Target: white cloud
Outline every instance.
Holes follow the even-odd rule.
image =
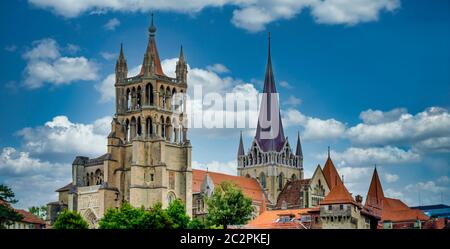
[[[100,52],[100,54],[102,57],[103,58],[106,60],[111,60],[115,59],[117,55],[115,53],[105,52]]]
[[[98,79],[98,67],[96,64],[84,57],[69,57],[61,56],[59,46],[55,40],[49,38],[33,42],[33,48],[25,52],[23,56],[27,61],[27,65],[24,72],[25,76],[24,84],[30,89],[42,87],[45,82],[53,85],[58,85],[69,84],[75,81],[86,81]]]
[[[407,110],[404,108],[395,108],[395,109],[385,112],[378,110],[374,110],[370,109],[362,112],[360,113],[360,117],[363,122],[367,124],[379,124],[383,123],[392,122],[398,120],[402,115],[407,114]]]
[[[399,199],[403,200],[404,198],[404,196],[402,192],[400,191],[395,190],[391,188],[387,188],[389,189],[384,190],[384,194],[386,197]]]
[[[9,45],[5,47],[4,46],[5,51],[10,52],[15,52],[17,50],[17,46],[14,44],[10,45]]]
[[[201,163],[196,161],[192,161],[192,167],[195,169],[210,170],[208,171],[223,173],[233,175],[237,175],[237,171],[236,169],[237,165],[236,161],[224,162],[214,161],[205,163]]]
[[[395,182],[399,180],[399,176],[395,174],[388,173],[384,173],[386,174],[383,174],[384,178],[387,183],[391,183]]]
[[[7,147],[2,149],[0,156],[0,181],[12,188],[19,202],[14,206],[21,208],[27,208],[31,206],[43,205],[51,201],[56,200],[57,196],[54,191],[58,188],[63,186],[70,182],[71,167],[70,164],[58,163],[53,163],[35,158],[31,157],[28,152],[18,151],[15,148]]]
[[[302,102],[302,100],[301,99],[291,95],[287,100],[283,101],[283,104],[293,106],[297,106],[301,104]]]
[[[377,164],[383,165],[386,164],[395,164],[410,163],[417,162],[421,160],[421,156],[415,153],[411,150],[407,151],[394,147],[390,146],[384,147],[364,148],[350,147],[342,152],[338,152],[332,151],[333,159],[340,165],[344,166],[348,165],[355,166],[365,166]],[[323,158],[323,155],[318,155],[317,158]]]
[[[32,42],[33,48],[29,50],[24,53],[23,57],[30,60],[39,59],[55,59],[61,56],[59,50],[59,46],[55,40],[50,38],[46,38],[46,39],[39,40]]]
[[[100,100],[98,100],[102,103],[106,103],[107,102],[115,99],[115,73],[114,73],[107,75],[103,80],[94,86],[96,90],[100,93]],[[138,65],[130,70],[129,72],[129,76],[133,76],[137,75],[140,71],[142,65]]]
[[[334,119],[329,119],[323,120],[318,118],[310,117],[306,116],[297,110],[295,109],[289,109],[283,112],[283,123],[286,127],[299,125],[304,127],[303,138],[311,140],[324,139],[328,139],[341,138],[344,134],[346,127],[346,125]]]
[[[450,146],[450,128],[450,115],[447,109],[436,107],[430,107],[424,111],[413,115],[408,113],[403,109],[395,109],[385,113],[381,111],[375,111],[371,110],[362,112],[360,116],[364,122],[350,128],[347,133],[349,139],[357,144],[372,145],[403,144],[410,144],[419,143],[417,147],[430,148],[436,147],[447,151]]]
[[[81,49],[78,45],[72,44],[67,44],[66,48],[64,49],[66,49],[68,53],[73,54],[74,54],[80,51]]]
[[[280,83],[279,83],[281,87],[288,89],[292,89],[294,87],[291,85],[286,81],[280,81]]]
[[[109,20],[108,21],[104,26],[105,29],[108,30],[112,31],[116,29],[119,25],[120,27],[121,22],[116,18],[113,18]]]
[[[323,1],[315,1],[312,7],[312,13],[317,23],[332,24],[345,24],[352,25],[364,22],[377,21],[381,11],[393,12],[400,7],[400,0],[325,0]]]
[[[106,138],[110,130],[111,117],[106,117],[96,120],[91,124],[73,123],[65,116],[56,116],[50,121],[46,122],[44,126],[40,126],[32,128],[25,128],[19,131],[18,135],[22,137],[24,141],[24,148],[28,151],[39,154],[53,153],[78,154],[89,156],[98,156],[106,152]]]
[[[154,1],[138,1],[134,0],[112,1],[90,0],[81,1],[65,0],[27,0],[32,4],[39,7],[50,10],[60,15],[71,18],[78,16],[85,12],[92,13],[104,13],[108,11],[133,12],[145,12],[157,10],[177,12],[178,13],[196,13],[207,7],[222,7],[228,5],[234,8],[231,22],[237,27],[253,32],[264,30],[266,25],[274,21],[290,19],[298,15],[304,10],[309,10],[314,19],[317,23],[330,24],[344,24],[353,25],[358,23],[378,20],[381,11],[392,12],[396,10],[400,7],[400,0],[294,0],[264,0],[258,1],[236,0],[222,0],[218,1],[214,0],[184,1],[182,5],[178,0]]]
[[[229,73],[230,71],[225,65],[221,64],[214,64],[212,65],[208,65],[206,69],[210,71],[212,71],[219,74],[225,73]]]
[[[366,182],[367,179],[372,175],[373,169],[374,168],[368,167],[340,167],[342,168],[338,168],[339,173],[341,177],[344,176],[344,180],[345,184],[359,182]]]

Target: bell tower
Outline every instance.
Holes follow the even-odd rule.
[[[187,213],[191,216],[192,202],[192,191],[191,144],[188,138],[188,129],[181,120],[186,120],[184,98],[179,98],[175,101],[175,96],[183,95],[187,90],[187,66],[182,50],[177,65],[177,78],[172,78],[164,74],[156,44],[156,29],[152,14],[147,47],[144,54],[143,62],[139,75],[128,77],[128,71],[122,45],[116,67],[116,112],[112,124],[112,131],[108,138],[108,151],[120,166],[111,170],[110,175],[114,176],[115,182],[114,186],[120,190],[119,199],[137,207],[143,206],[147,208],[160,201],[165,208],[172,201],[178,198],[185,203]]]

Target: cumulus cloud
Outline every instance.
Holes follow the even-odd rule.
[[[396,109],[386,112],[369,110],[361,113],[360,117],[362,118],[363,122],[351,128],[347,131],[347,135],[350,140],[355,143],[365,145],[412,144],[418,143],[416,147],[420,148],[437,149],[448,150],[450,146],[450,114],[447,109],[439,107],[431,107],[414,115],[408,113],[403,109]]]
[[[283,113],[283,124],[287,127],[292,126],[299,125],[304,127],[303,138],[312,140],[323,139],[331,139],[344,137],[343,136],[346,129],[346,125],[343,123],[334,119],[328,119],[324,120],[319,118],[309,117],[303,114],[299,111],[295,109],[289,109]]]
[[[388,146],[383,147],[376,147],[366,148],[350,147],[342,152],[338,152],[332,151],[333,158],[340,165],[344,166],[348,165],[357,166],[365,166],[377,164],[383,165],[386,164],[395,164],[410,163],[417,162],[421,160],[421,156],[418,154],[410,150],[406,151],[396,147]],[[325,155],[320,155],[321,159]]]
[[[301,104],[302,102],[302,100],[301,99],[291,95],[288,99],[284,100],[283,103],[285,105],[293,106],[297,106]]]
[[[217,172],[234,175],[237,175],[237,165],[236,161],[224,162],[214,161],[203,163],[196,161],[192,161],[192,167],[195,169],[208,170],[213,172]]]
[[[56,200],[57,196],[54,191],[58,188],[63,186],[70,182],[71,176],[71,168],[70,164],[58,163],[54,163],[31,157],[29,152],[19,151],[11,147],[2,148],[0,155],[0,181],[5,184],[11,187],[19,201],[15,206],[22,208],[27,208],[31,206],[42,205],[52,201]]]
[[[115,30],[119,25],[120,27],[121,22],[116,18],[113,18],[109,20],[107,21],[109,22],[105,23],[104,28],[107,30],[111,31]]]
[[[73,123],[65,116],[55,116],[52,120],[47,122],[42,126],[31,128],[30,127],[20,130],[17,134],[23,138],[24,142],[24,148],[28,151],[38,154],[56,153],[71,154],[80,154],[88,156],[98,156],[106,152],[106,137],[110,130],[111,117],[104,117],[96,120],[91,124]]]
[[[111,101],[115,99],[115,73],[112,73],[108,75],[101,81],[94,86],[96,90],[100,93],[100,100],[98,100],[102,103],[105,103]],[[130,70],[129,73],[130,76],[134,76],[138,74],[140,72],[141,66],[142,65],[138,65]]]
[[[281,87],[288,89],[292,89],[294,87],[286,81],[280,81],[280,83],[279,83]]]
[[[230,72],[230,71],[225,65],[221,64],[214,64],[212,65],[208,65],[206,69],[210,71],[212,71],[219,74],[226,73]]]
[[[32,89],[41,87],[45,82],[53,85],[58,85],[69,84],[75,81],[86,81],[98,79],[98,66],[93,62],[82,56],[80,57],[67,57],[61,55],[59,46],[55,40],[48,38],[33,42],[33,47],[23,54],[23,58],[27,61],[27,65],[24,71],[25,78],[24,82],[27,87]],[[72,49],[74,48],[72,44]]]
[[[106,60],[112,60],[116,58],[118,56],[114,53],[106,52],[100,52],[101,57]]]
[[[399,180],[399,176],[395,174],[388,173],[384,173],[386,174],[383,174],[383,176],[386,182],[391,183],[395,182]]]
[[[294,1],[276,0],[247,1],[245,0],[226,0],[218,1],[212,0],[190,1],[185,1],[181,5],[178,0],[155,1],[137,1],[133,0],[115,1],[109,1],[89,0],[83,1],[61,0],[27,0],[33,5],[45,9],[49,9],[55,13],[71,19],[84,13],[104,13],[108,11],[133,12],[145,12],[153,10],[171,11],[179,13],[196,13],[208,7],[217,7],[230,6],[234,8],[231,22],[237,27],[253,32],[264,30],[266,25],[274,21],[291,19],[298,15],[304,10],[308,10],[317,23],[326,24],[337,24],[354,25],[358,23],[374,21],[378,20],[379,16],[381,12],[392,12],[396,10],[400,7],[400,0],[298,0]]]

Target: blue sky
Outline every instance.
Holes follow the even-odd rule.
[[[43,204],[56,198],[54,190],[70,181],[70,165],[75,155],[99,156],[104,150],[110,119],[114,111],[111,76],[122,41],[130,71],[141,63],[147,42],[150,12],[155,12],[158,50],[165,70],[170,71],[182,45],[190,68],[191,82],[221,93],[241,86],[250,91],[261,91],[267,54],[267,31],[271,32],[273,65],[282,106],[282,114],[290,142],[294,145],[297,131],[302,133],[306,175],[311,174],[317,164],[323,165],[328,144],[332,149],[332,156],[350,191],[365,196],[374,164],[378,165],[386,195],[399,198],[411,205],[423,204],[450,203],[450,11],[449,1],[392,0],[342,1],[335,0],[319,1],[242,1],[198,1],[181,4],[171,0],[160,4],[146,3],[131,5],[124,1],[111,4],[93,0],[80,3],[67,0],[57,1],[30,0],[26,1],[9,1],[3,5],[0,17],[0,49],[1,69],[0,114],[3,118],[0,127],[0,181],[9,184],[17,193],[20,207]],[[219,130],[194,129],[189,132],[193,150],[193,166],[234,173],[239,131],[235,129]],[[253,135],[250,129],[243,143],[248,147]]]

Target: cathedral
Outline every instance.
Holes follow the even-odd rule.
[[[190,168],[192,147],[187,135],[188,134],[184,95],[187,90],[187,64],[181,47],[176,69],[176,77],[172,78],[164,74],[156,43],[156,29],[152,17],[147,44],[140,73],[136,76],[129,77],[127,62],[122,44],[115,68],[115,114],[111,123],[111,131],[107,138],[107,153],[97,158],[77,156],[72,163],[72,182],[57,190],[60,200],[48,204],[49,208],[49,219],[54,220],[58,212],[64,208],[79,212],[88,222],[91,227],[96,227],[97,222],[109,208],[116,208],[126,201],[137,207],[144,206],[146,209],[159,202],[165,207],[174,199],[179,198],[185,203],[187,212],[190,216],[201,218],[207,213],[205,197],[210,196],[215,185],[227,180],[236,183],[251,200],[255,209],[254,217],[268,208],[277,208],[277,200],[284,188],[294,182],[303,180],[303,154],[299,135],[295,152],[284,133],[274,75],[271,60],[269,35],[268,56],[263,93],[256,133],[249,150],[245,152],[242,135],[239,142],[237,160],[238,176],[234,176]],[[323,199],[325,192],[320,181],[321,174],[316,174],[319,180],[310,181],[320,185],[322,192],[317,196]]]

